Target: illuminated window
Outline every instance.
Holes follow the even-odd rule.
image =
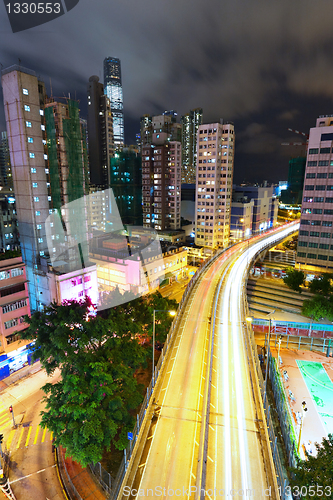
[[[35,158],[35,154],[33,153],[29,153],[29,157],[31,158]]]
[[[32,123],[28,121],[26,121],[26,125],[29,129],[30,128],[32,127]]]
[[[28,105],[24,105],[24,110],[28,112],[30,112],[30,106]]]
[[[34,141],[32,137],[28,137],[28,143],[33,143]]]
[[[29,93],[28,89],[24,88],[23,87],[22,91],[24,95],[29,95]]]

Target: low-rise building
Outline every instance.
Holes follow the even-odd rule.
[[[6,352],[18,347],[19,341],[21,346],[28,343],[28,341],[20,341],[19,332],[28,327],[24,320],[25,315],[30,315],[30,310],[28,289],[27,282],[25,265],[21,257],[7,258],[0,260],[0,352]],[[1,255],[6,258],[6,253]]]

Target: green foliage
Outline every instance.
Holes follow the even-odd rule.
[[[60,306],[52,304],[42,312],[36,312],[28,321],[29,327],[21,336],[27,339],[36,339],[34,357],[39,359],[49,375],[57,368],[61,369],[62,380],[54,384],[46,384],[43,389],[46,393],[46,412],[42,412],[42,425],[54,432],[55,444],[66,447],[67,453],[84,466],[91,462],[95,463],[101,459],[104,448],[108,449],[112,441],[117,448],[122,449],[127,445],[126,433],[133,428],[133,420],[129,412],[140,404],[142,397],[137,382],[133,376],[135,370],[145,359],[145,354],[135,337],[140,326],[136,325],[129,316],[112,317],[105,319],[98,316],[86,322],[87,303],[68,302]]]
[[[319,278],[315,277],[309,284],[309,288],[312,293],[316,294],[320,294],[325,296],[329,296],[333,291],[333,287],[331,281],[333,278],[333,274],[331,273],[323,273],[323,274],[318,277]]]
[[[321,295],[317,295],[312,299],[304,300],[302,308],[302,314],[305,316],[310,317],[315,320],[318,321],[325,318],[331,322],[333,319],[333,297],[327,298]]]
[[[135,370],[145,362],[147,355],[151,355],[151,348],[148,352],[141,344],[141,339],[152,334],[153,309],[161,309],[166,312],[156,313],[156,340],[164,341],[172,320],[167,311],[177,309],[176,301],[165,299],[157,292],[151,295],[141,297],[103,312],[103,314],[87,320],[87,308],[90,304],[88,300],[78,303],[74,301],[66,302],[59,306],[54,303],[45,308],[43,312],[35,312],[30,318],[26,316],[25,320],[29,325],[28,329],[20,333],[22,338],[35,341],[34,359],[39,359],[49,375],[59,368],[61,372],[61,380],[54,384],[47,384],[42,388],[45,392],[46,411],[42,412],[41,425],[53,432],[56,446],[61,445],[66,448],[66,453],[84,466],[100,461],[104,450],[109,450],[112,442],[117,449],[123,449],[128,445],[127,432],[132,430],[134,423],[130,411],[138,407],[142,399],[142,392],[134,377]]]
[[[333,500],[333,435],[329,433],[328,438],[324,438],[321,444],[316,443],[317,456],[315,457],[307,454],[307,460],[300,460],[296,468],[291,469],[292,476],[291,487],[301,489],[302,485],[307,490],[307,494],[302,496],[302,498],[310,499],[311,498],[317,500],[321,498],[329,499]]]
[[[1,253],[0,254],[0,261],[13,258],[20,257],[21,255],[21,250],[6,250],[5,252]]]
[[[300,271],[295,269],[291,267],[288,267],[286,271],[286,275],[283,279],[284,283],[290,288],[295,291],[302,292],[301,286],[304,286],[305,282],[305,276],[303,271]]]

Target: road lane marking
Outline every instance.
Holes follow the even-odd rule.
[[[7,422],[8,420],[9,422],[9,418],[7,414],[5,417],[4,415],[4,421],[3,419],[0,423],[0,426]]]
[[[43,443],[45,441],[45,437],[47,430],[47,429],[45,426],[43,433],[41,442]]]
[[[45,471],[47,469],[43,469],[38,471],[37,471],[33,473],[27,475],[17,479],[9,482],[9,484],[12,484],[27,478]],[[56,464],[52,465],[47,468],[55,468],[56,466]]]
[[[11,420],[10,422],[8,418],[8,422],[4,425],[0,427],[0,431],[1,431],[12,425],[12,421]]]
[[[9,449],[13,438],[15,434],[16,430],[12,430],[9,435],[9,437],[6,443],[6,447]]]
[[[53,439],[53,432],[51,432],[50,437],[51,442]]]
[[[17,450],[20,446],[21,440],[23,435],[24,429],[24,427],[22,427],[21,431],[17,445]]]
[[[37,441],[39,432],[39,425],[38,425],[36,430],[35,439],[34,438],[33,444],[35,445]]]
[[[29,430],[27,436],[26,442],[25,443],[25,447],[27,447],[29,442],[30,436],[32,429],[31,425],[30,427],[29,425]]]

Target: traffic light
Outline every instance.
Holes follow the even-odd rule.
[[[4,438],[3,434],[0,434],[0,445],[3,441],[3,437]]]
[[[10,405],[9,410],[10,414],[11,413],[13,412],[13,408],[12,405]]]

